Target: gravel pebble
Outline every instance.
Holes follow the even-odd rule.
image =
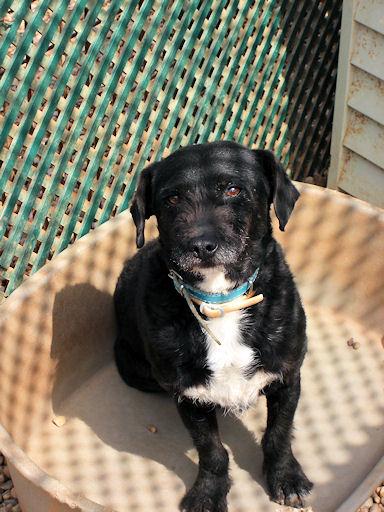
[[[21,512],[21,509],[17,499],[16,493],[11,479],[9,470],[6,464],[4,456],[0,454],[0,512]]]
[[[354,350],[358,350],[360,348],[361,344],[352,337],[353,338],[348,339],[347,344],[348,346],[353,348]]]
[[[17,505],[17,501],[18,500],[10,498],[12,499],[10,499],[4,500],[4,505],[10,505],[12,507]]]
[[[12,481],[10,480],[8,480],[6,481],[0,485],[0,488],[2,491],[3,494],[3,491],[7,491],[13,487]]]
[[[371,495],[364,503],[356,512],[384,512],[384,481],[379,486],[375,488]]]
[[[67,420],[65,416],[55,416],[52,420],[53,424],[58,427],[60,427],[64,426]]]

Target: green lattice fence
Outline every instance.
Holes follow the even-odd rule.
[[[1,0],[0,5],[0,254],[1,290],[8,295],[30,274],[92,228],[127,208],[134,189],[137,174],[148,162],[163,156],[183,145],[217,139],[233,139],[253,147],[272,148],[298,178],[315,175],[319,180],[328,167],[330,134],[336,73],[341,0],[296,1],[261,0],[257,1],[191,0],[186,1],[88,0]]]

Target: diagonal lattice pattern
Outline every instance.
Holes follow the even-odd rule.
[[[5,0],[0,5],[0,253],[1,291],[9,295],[26,276],[36,271],[49,259],[94,227],[127,208],[134,189],[138,172],[148,163],[184,145],[218,139],[233,139],[253,147],[266,147],[274,150],[297,178],[324,174],[328,164],[341,6],[341,0],[306,1],[246,0],[239,2],[224,0],[198,0],[163,2],[159,0],[70,1],[58,0],[35,0],[28,2]]]

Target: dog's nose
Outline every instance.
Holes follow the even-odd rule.
[[[218,247],[217,241],[212,238],[201,238],[193,240],[192,245],[192,250],[195,255],[202,259],[212,256],[215,252]]]

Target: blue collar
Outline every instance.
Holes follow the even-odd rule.
[[[180,275],[173,270],[170,271],[169,276],[172,280],[177,292],[184,296],[182,292],[184,288],[191,297],[208,304],[218,304],[232,301],[244,295],[251,290],[259,272],[259,268],[258,268],[246,282],[227,293],[210,293],[204,292],[185,283]]]

